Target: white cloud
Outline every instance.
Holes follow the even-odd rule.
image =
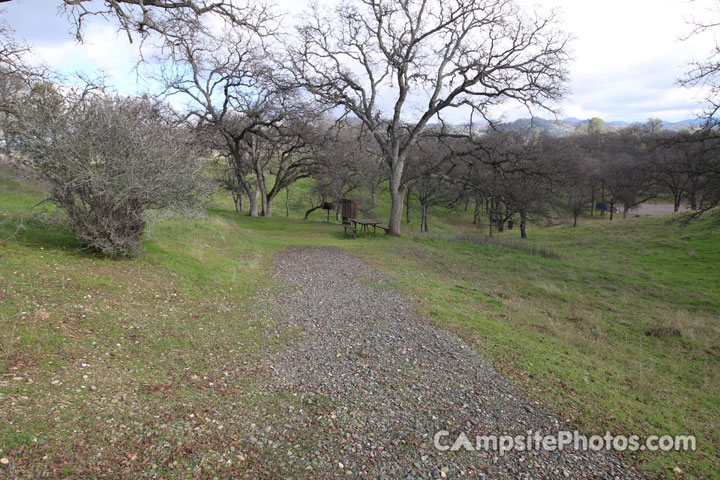
[[[84,33],[85,41],[81,44],[70,38],[64,41],[38,45],[34,48],[37,54],[44,62],[63,74],[68,76],[81,72],[92,75],[102,71],[109,82],[121,91],[128,93],[137,88],[135,75],[133,70],[140,58],[137,45],[129,43],[127,37],[120,33],[111,25],[94,23],[88,25]]]
[[[716,41],[712,34],[699,36],[681,41],[692,30],[688,22],[692,16],[699,18],[707,17],[712,1],[662,0],[606,0],[602,2],[583,2],[568,0],[545,0],[542,8],[558,8],[563,22],[563,28],[576,37],[572,44],[575,60],[570,66],[570,87],[573,93],[562,105],[565,115],[583,118],[598,116],[611,120],[641,121],[660,112],[674,117],[667,120],[678,120],[693,116],[693,112],[703,109],[698,91],[679,87],[676,80],[688,69],[687,63],[708,54]],[[530,5],[533,0],[520,0],[521,4]]]
[[[539,2],[541,11],[558,7],[563,29],[576,36],[571,45],[576,60],[569,65],[571,94],[561,105],[562,115],[583,118],[597,115],[609,120],[643,121],[650,116],[668,115],[667,120],[679,120],[703,109],[699,89],[683,89],[675,82],[688,69],[687,64],[708,54],[714,45],[715,37],[711,34],[680,41],[691,29],[687,22],[691,17],[702,18],[720,17],[709,9],[717,3],[713,0],[607,0],[592,2],[573,0],[515,0],[529,9]],[[55,8],[35,2],[19,0],[10,3],[5,17],[29,43],[34,44],[38,53],[50,66],[67,74],[79,71],[92,72],[105,69],[119,90],[128,93],[146,88],[142,83],[138,86],[133,68],[138,60],[137,44],[130,44],[124,33],[117,33],[116,27],[96,18],[85,29],[86,44],[77,44],[69,31],[67,19],[55,16]],[[283,30],[292,31],[291,25],[304,8],[304,1],[279,0],[279,8],[290,13],[283,23]],[[509,105],[497,110],[510,119],[528,114],[523,110]],[[452,112],[452,121],[461,121],[459,112]],[[327,0],[322,9],[338,0]]]

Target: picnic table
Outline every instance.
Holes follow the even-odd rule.
[[[350,218],[349,221],[353,223],[353,227],[362,233],[364,238],[367,234],[370,226],[373,228],[373,236],[376,236],[376,230],[378,227],[382,229],[387,233],[388,229],[389,228],[379,225],[380,222],[373,220],[364,220],[360,219]]]

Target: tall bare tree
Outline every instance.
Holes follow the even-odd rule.
[[[389,187],[392,202],[389,226],[391,235],[399,235],[405,187],[402,178],[408,151],[432,118],[442,120],[442,113],[463,107],[474,116],[488,117],[492,106],[511,99],[527,106],[546,106],[563,94],[568,37],[556,29],[554,14],[527,16],[510,0],[356,0],[343,3],[328,15],[316,5],[299,26],[299,37],[288,46],[290,65],[296,81],[326,104],[341,107],[364,123],[378,144],[390,171]]]
[[[610,206],[610,221],[614,218],[615,206],[619,204],[623,206],[623,217],[626,217],[630,209],[656,196],[655,182],[652,175],[646,140],[643,136],[644,130],[630,127],[618,132],[605,135],[602,145],[602,150],[599,154],[601,158],[598,175]]]
[[[420,232],[429,232],[428,219],[429,208],[435,206],[449,206],[458,201],[462,194],[462,190],[453,181],[452,174],[455,166],[451,160],[453,156],[452,149],[435,136],[428,136],[419,139],[417,143],[409,150],[405,184],[411,186],[412,193],[419,203],[420,209]]]
[[[573,227],[577,226],[578,217],[586,211],[593,213],[596,190],[594,174],[598,167],[597,158],[589,154],[585,154],[579,147],[582,138],[577,135],[556,139],[555,155],[558,161],[558,175],[560,179],[558,191],[560,201],[564,203],[567,210],[573,217]]]
[[[372,168],[374,152],[368,150],[363,134],[358,125],[338,121],[324,129],[322,138],[313,145],[313,151],[314,161],[312,165],[312,177],[315,181],[310,193],[312,206],[306,213],[306,219],[312,211],[321,208],[323,203],[334,203],[338,208],[336,218],[340,218],[340,203],[342,199],[363,186],[367,187],[367,180],[369,175],[365,170]],[[360,209],[368,214],[374,206],[361,204]]]
[[[272,201],[283,189],[287,189],[294,182],[311,174],[312,164],[315,160],[313,146],[322,138],[322,117],[310,107],[301,108],[296,104],[283,111],[283,115],[279,115],[274,118],[259,118],[264,125],[248,132],[242,139],[241,146],[245,152],[244,159],[249,170],[253,171],[261,203],[261,216],[272,216]],[[272,176],[272,186],[268,180],[268,175]]]
[[[700,144],[692,140],[694,136],[689,132],[674,133],[666,132],[659,132],[648,136],[648,143],[652,173],[659,187],[672,195],[674,203],[674,211],[678,212],[683,198],[692,187],[693,178],[691,174],[694,163],[701,159]]]
[[[158,28],[161,33],[161,52],[169,61],[164,63],[159,77],[165,86],[166,95],[176,97],[184,102],[188,120],[204,133],[216,152],[226,157],[239,185],[248,197],[251,216],[258,216],[260,212],[255,191],[256,186],[262,191],[263,207],[267,207],[267,190],[263,183],[253,185],[247,175],[251,172],[256,173],[256,181],[263,182],[265,168],[271,156],[266,149],[268,131],[288,122],[298,110],[294,92],[289,88],[276,82],[266,60],[269,52],[264,41],[274,33],[274,17],[264,6],[259,5],[254,9],[244,12],[246,22],[242,24],[220,17],[188,17],[181,14],[169,18]],[[281,173],[294,172],[295,168],[289,169],[286,161]],[[291,155],[283,158],[288,161],[294,159]]]
[[[695,133],[693,139],[696,144],[696,154],[693,162],[689,165],[688,172],[691,181],[688,187],[688,193],[694,213],[687,219],[696,218],[720,205],[720,137],[715,129],[704,129]]]

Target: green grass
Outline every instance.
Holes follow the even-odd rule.
[[[272,477],[273,456],[248,450],[243,464],[220,468],[214,462],[237,455],[228,432],[208,432],[201,443],[192,431],[169,431],[161,425],[190,421],[187,412],[208,412],[227,425],[237,425],[236,411],[282,413],[297,401],[293,396],[265,393],[268,372],[259,366],[269,353],[292,342],[297,332],[279,330],[262,310],[263,293],[277,289],[270,275],[274,255],[285,249],[313,245],[342,247],[392,276],[396,288],[417,300],[419,310],[434,322],[461,335],[501,372],[517,381],[528,397],[542,401],[559,416],[575,420],[586,433],[651,434],[697,434],[698,452],[630,455],[653,478],[668,478],[675,466],[698,478],[713,478],[720,467],[720,315],[720,240],[718,228],[706,219],[684,228],[663,218],[583,219],[579,227],[531,228],[529,241],[520,244],[517,230],[503,232],[491,244],[479,238],[487,233],[471,227],[468,212],[436,210],[430,218],[431,235],[418,235],[416,221],[402,238],[348,239],[336,223],[327,223],[322,209],[302,222],[309,183],[304,180],[291,188],[291,217],[251,218],[236,214],[228,197],[219,196],[203,218],[170,217],[152,223],[143,256],[134,260],[108,260],[81,252],[73,237],[30,220],[18,234],[8,221],[0,226],[0,403],[0,453],[38,477],[45,472],[91,478],[93,469],[114,467],[121,475],[134,475],[151,467],[167,478],[186,478],[185,472],[200,464],[204,475],[232,478],[239,470]],[[42,200],[42,186],[8,178],[8,172],[0,172],[0,211],[5,219]],[[185,447],[143,454],[145,465],[130,458],[162,442]],[[301,448],[309,448],[320,431],[302,426]],[[375,215],[384,219],[390,207],[383,191]],[[114,454],[97,457],[97,449],[114,441]],[[283,192],[274,204],[275,215],[285,214]],[[154,436],[150,447],[142,435]]]
[[[634,219],[612,224],[591,222],[579,228],[563,227],[533,230],[531,242],[562,254],[559,261],[493,245],[464,245],[444,240],[422,240],[373,255],[372,263],[396,274],[398,287],[416,298],[429,318],[470,340],[500,371],[522,382],[528,395],[548,403],[566,418],[574,419],[592,433],[691,434],[698,435],[699,452],[636,456],[650,475],[663,479],[677,466],[702,478],[711,478],[718,469],[720,375],[717,370],[720,357],[720,292],[715,273],[720,262],[718,230],[705,221],[686,229],[666,224],[666,219]]]

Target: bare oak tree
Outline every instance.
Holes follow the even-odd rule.
[[[453,156],[453,150],[438,138],[433,136],[421,137],[416,144],[409,150],[404,184],[411,186],[412,193],[419,203],[420,209],[420,232],[429,232],[428,215],[430,207],[439,206],[451,206],[458,201],[462,194],[461,188],[454,183],[451,176],[455,166],[451,160]]]
[[[614,219],[615,205],[623,205],[623,217],[626,217],[630,209],[656,196],[655,183],[651,172],[650,159],[641,129],[629,127],[618,132],[605,134],[599,154],[600,161],[598,177],[607,196],[607,202],[610,207],[610,220]]]
[[[341,4],[328,16],[322,8],[313,8],[299,28],[299,38],[288,46],[290,66],[296,81],[327,105],[341,107],[364,123],[375,139],[390,170],[389,188],[392,202],[389,226],[391,234],[399,236],[405,187],[402,178],[408,151],[433,117],[442,121],[442,113],[462,107],[476,116],[487,117],[491,107],[508,100],[514,100],[528,107],[546,106],[563,94],[568,37],[556,29],[554,16],[526,15],[510,0],[357,0]]]
[[[310,192],[311,198],[311,208],[306,212],[305,219],[312,211],[322,208],[323,203],[333,203],[337,208],[336,215],[339,220],[341,200],[351,193],[367,185],[368,176],[373,177],[366,172],[367,168],[372,168],[373,152],[368,151],[364,136],[357,125],[343,122],[336,122],[331,125],[327,125],[322,138],[313,145],[313,151],[314,161],[312,165],[312,177],[315,182]],[[360,205],[361,211],[368,212],[375,206]]]
[[[164,63],[159,80],[165,85],[165,93],[184,102],[188,121],[204,134],[206,139],[217,153],[226,157],[237,182],[249,200],[250,216],[258,216],[260,212],[255,189],[247,175],[265,166],[265,161],[258,155],[265,154],[258,149],[265,131],[287,120],[294,113],[293,92],[275,83],[265,60],[268,53],[263,40],[272,33],[273,16],[261,5],[244,13],[247,24],[207,17],[188,18],[183,15],[172,16],[158,27],[161,32],[161,52],[169,61]],[[262,171],[257,179],[262,182]],[[263,207],[268,198],[264,195]]]
[[[596,190],[594,174],[598,167],[597,159],[590,154],[585,154],[579,147],[578,143],[586,143],[577,135],[556,139],[556,147],[555,152],[558,162],[558,175],[561,180],[558,186],[558,200],[562,200],[567,211],[573,218],[573,227],[577,226],[578,217],[587,211],[593,212]]]
[[[258,119],[262,125],[248,132],[241,141],[241,147],[245,152],[244,159],[248,169],[253,172],[261,202],[261,216],[272,216],[272,202],[278,194],[298,180],[309,176],[314,162],[313,147],[320,139],[323,127],[320,116],[310,107],[305,108],[298,103],[289,106],[273,118],[267,117]],[[268,179],[268,175],[272,176],[272,187]]]
[[[693,218],[698,218],[706,212],[713,210],[720,205],[720,136],[715,129],[704,129],[693,134],[696,153],[687,171],[691,181],[688,187],[688,195],[694,212],[687,217],[688,221]]]

